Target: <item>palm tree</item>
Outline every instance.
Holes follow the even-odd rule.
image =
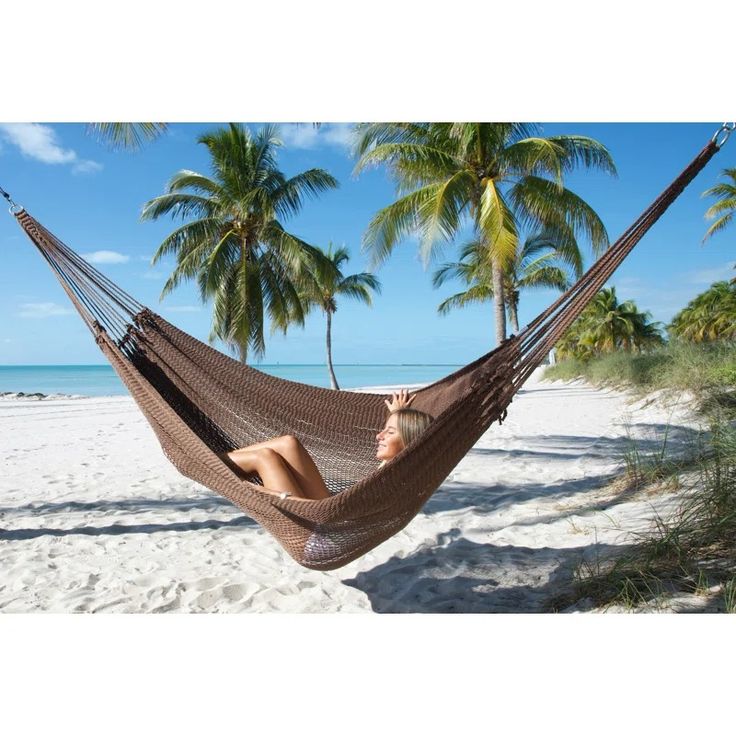
[[[728,226],[736,212],[736,167],[722,170],[722,174],[731,180],[728,182],[721,182],[705,191],[702,196],[716,196],[719,200],[709,208],[705,214],[706,219],[716,220],[708,229],[704,237],[703,242],[712,235]]]
[[[531,288],[551,288],[563,291],[570,287],[570,270],[578,277],[582,272],[582,258],[576,241],[562,241],[551,232],[543,232],[531,236],[525,240],[523,246],[505,272],[503,285],[508,317],[514,332],[519,333],[518,310],[521,290]],[[465,244],[462,250],[459,262],[443,264],[433,275],[433,286],[438,287],[451,278],[460,278],[469,288],[444,300],[437,309],[440,314],[447,314],[453,307],[463,307],[469,304],[493,300],[492,271],[487,249],[483,249],[481,240],[475,239]]]
[[[587,359],[620,350],[640,352],[665,344],[660,331],[660,323],[650,323],[651,316],[650,312],[641,312],[632,300],[618,302],[615,287],[603,288],[594,298],[556,346],[558,357],[563,358],[572,357]]]
[[[709,342],[719,340],[736,340],[736,281],[728,282],[722,281],[715,283],[707,290],[696,297],[674,317],[668,329],[671,335],[693,342]]]
[[[421,237],[420,251],[425,264],[433,257],[438,242],[452,240],[468,221],[489,255],[495,306],[497,343],[503,342],[506,333],[503,288],[503,275],[513,261],[518,247],[519,228],[552,228],[570,240],[582,233],[588,237],[596,254],[608,244],[606,231],[599,217],[584,201],[563,185],[564,174],[579,166],[602,169],[615,175],[615,167],[608,151],[595,140],[580,136],[540,137],[538,125],[516,123],[378,123],[358,126],[357,172],[371,165],[387,164],[397,185],[399,198],[374,216],[364,236],[364,247],[372,253],[374,266],[387,258],[398,241],[417,230]]]
[[[209,177],[194,171],[181,170],[172,177],[164,194],[144,204],[142,220],[153,220],[167,214],[184,219],[194,217],[164,239],[153,258],[153,265],[169,253],[177,257],[177,265],[162,290],[162,298],[185,280],[196,278],[203,302],[212,297],[214,306],[211,340],[218,338],[239,350],[241,360],[246,363],[249,347],[259,357],[266,351],[263,331],[264,309],[268,312],[273,327],[285,331],[291,322],[302,324],[305,317],[296,286],[318,268],[330,269],[320,251],[285,230],[279,219],[295,214],[301,209],[305,198],[338,186],[337,181],[323,169],[310,169],[287,179],[277,166],[276,155],[279,145],[275,127],[266,125],[254,136],[243,125],[232,124],[199,137],[198,141],[207,147],[211,157],[212,173]]]
[[[156,139],[166,132],[169,124],[163,123],[89,123],[86,130],[115,149],[139,150],[145,143]]]
[[[332,316],[337,310],[336,297],[341,295],[353,298],[370,306],[372,304],[370,290],[380,293],[380,283],[372,273],[361,273],[345,276],[340,267],[350,259],[347,248],[341,247],[333,251],[333,244],[329,243],[324,260],[332,266],[326,269],[318,266],[299,293],[306,312],[312,306],[319,306],[326,315],[326,343],[327,363],[332,389],[340,389],[333,369],[331,339]]]

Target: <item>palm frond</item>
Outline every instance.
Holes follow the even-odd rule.
[[[292,324],[303,326],[304,322],[305,312],[302,299],[295,285],[283,268],[283,264],[276,258],[274,254],[269,252],[264,255],[260,268],[264,298],[271,323],[271,334],[280,329],[284,335]]]
[[[726,228],[731,222],[733,218],[734,212],[730,212],[730,213],[720,218],[709,227],[703,239],[703,241],[710,237],[716,233]]]
[[[155,265],[164,256],[170,254],[188,253],[194,249],[198,249],[211,243],[218,243],[222,236],[223,221],[219,218],[204,218],[199,220],[186,223],[169,234],[160,245],[151,260],[151,265]]]
[[[510,200],[522,223],[531,228],[542,226],[562,231],[570,231],[575,235],[582,234],[588,238],[594,253],[598,254],[609,244],[606,230],[600,218],[591,207],[572,191],[565,188],[561,190],[552,182],[536,176],[527,176],[515,184],[510,190]]]
[[[217,210],[216,204],[211,200],[204,197],[186,193],[178,193],[176,194],[164,194],[146,202],[143,207],[140,217],[141,221],[155,220],[167,214],[171,214],[172,218],[184,218],[193,216],[200,218],[211,218]]]
[[[165,123],[118,123],[108,122],[106,123],[87,123],[87,131],[115,150],[124,149],[136,151],[143,147],[145,143],[153,141],[165,133],[169,125]]]
[[[517,176],[538,175],[544,174],[552,177],[557,185],[562,188],[565,149],[546,138],[526,138],[515,143],[504,150],[502,156],[502,165],[504,174]]]
[[[454,263],[445,263],[439,266],[435,271],[432,278],[432,283],[434,288],[438,288],[451,279],[460,279],[469,284],[472,280],[477,270],[476,264],[463,262],[462,260]]]
[[[516,250],[518,241],[516,224],[514,216],[505,199],[495,182],[489,179],[485,183],[481,196],[480,205],[477,221],[485,243],[492,258],[503,268],[513,260]]]
[[[403,197],[379,211],[372,219],[363,237],[362,249],[370,254],[372,267],[376,267],[386,260],[397,243],[418,230],[418,210],[435,195],[438,188],[436,185],[424,187]]]
[[[335,295],[343,295],[363,302],[368,305],[372,305],[372,300],[370,292],[372,290],[380,294],[381,290],[381,286],[378,280],[373,274],[367,273],[360,273],[347,276],[343,278],[335,290]]]
[[[361,157],[372,148],[389,144],[407,142],[428,142],[428,125],[421,123],[366,123],[356,125],[356,143],[354,153],[355,157]]]
[[[525,242],[521,260],[522,268],[526,258],[532,257],[546,250],[552,251],[555,258],[569,267],[576,278],[581,278],[584,268],[583,257],[575,237],[571,229],[563,226],[554,229],[548,228],[529,237]]]
[[[476,285],[463,292],[458,293],[444,300],[438,307],[438,313],[443,316],[448,314],[453,308],[462,308],[472,304],[480,303],[489,301],[493,299],[493,292],[492,287],[489,283],[488,285]]]
[[[417,209],[417,218],[421,234],[420,255],[425,265],[432,259],[435,244],[441,240],[450,241],[460,226],[461,217],[472,199],[474,187],[476,183],[475,177],[468,171],[459,171],[445,181],[427,188],[433,190],[433,196],[425,199]]]
[[[173,175],[167,184],[166,189],[167,193],[179,192],[186,189],[191,189],[201,195],[218,197],[223,194],[221,186],[214,180],[198,172],[190,170],[181,170]]]
[[[567,275],[562,269],[557,266],[546,264],[541,261],[546,257],[542,257],[528,267],[523,277],[518,282],[519,287],[524,289],[537,288],[551,288],[563,291],[568,290],[570,283]],[[549,254],[553,259],[555,254]]]
[[[273,194],[275,210],[279,216],[287,216],[295,214],[301,210],[305,197],[315,198],[322,192],[339,187],[339,182],[327,172],[321,169],[309,169],[289,179]]]
[[[364,153],[354,168],[355,175],[368,168],[383,164],[388,166],[399,183],[402,190],[435,181],[439,178],[443,178],[460,168],[458,160],[446,151],[423,144],[410,142],[401,143],[385,143]]]
[[[565,135],[561,136],[552,136],[547,139],[565,152],[561,160],[563,171],[569,172],[581,166],[588,169],[598,169],[613,176],[617,176],[617,171],[612,157],[608,149],[599,142],[589,137],[574,135]]]

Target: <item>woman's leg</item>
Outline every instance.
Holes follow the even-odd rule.
[[[287,463],[292,473],[308,497],[314,499],[327,498],[331,495],[312,457],[297,438],[292,435],[286,435],[274,439],[272,447]]]
[[[310,455],[297,438],[291,435],[285,435],[228,453],[228,457],[238,464],[238,454],[266,449],[274,450],[285,462],[294,479],[300,487],[304,497],[315,499],[328,498],[330,494],[319,471]]]
[[[246,475],[258,474],[263,482],[264,490],[280,493],[288,492],[297,497],[306,497],[300,485],[291,472],[289,466],[279,454],[271,448],[265,447],[253,448],[249,447],[221,455],[225,461],[229,461]]]

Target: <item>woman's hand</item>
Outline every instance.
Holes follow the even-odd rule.
[[[392,413],[400,409],[408,407],[413,401],[416,395],[416,394],[410,396],[406,389],[402,389],[398,393],[393,391],[391,401],[385,399],[385,403],[390,413]]]

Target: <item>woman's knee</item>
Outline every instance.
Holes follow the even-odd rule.
[[[250,466],[257,467],[266,463],[270,463],[277,462],[280,457],[278,452],[270,448],[243,448],[227,453],[227,456],[232,460],[242,466]]]
[[[266,446],[265,448],[261,448],[251,451],[253,452],[257,463],[268,463],[272,464],[276,462],[280,462],[281,458],[280,454],[275,450]]]
[[[295,436],[291,435],[284,435],[277,438],[278,445],[281,450],[284,451],[296,450],[302,447],[301,443]]]

